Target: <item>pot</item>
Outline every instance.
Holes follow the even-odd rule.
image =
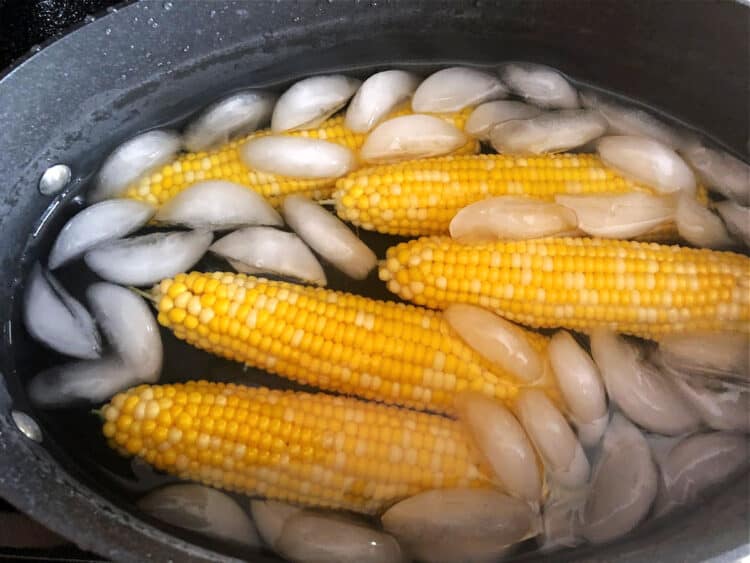
[[[34,409],[25,398],[24,385],[41,366],[59,359],[45,353],[28,338],[20,323],[22,282],[34,260],[49,249],[51,238],[77,206],[78,198],[104,156],[125,139],[154,125],[177,124],[190,112],[230,90],[246,86],[282,85],[299,77],[337,69],[357,75],[396,64],[416,65],[426,70],[446,62],[489,66],[504,60],[540,61],[593,85],[624,94],[697,127],[738,155],[748,154],[748,7],[739,3],[619,2],[555,2],[428,0],[354,2],[341,0],[171,2],[146,0],[112,11],[59,39],[7,73],[0,81],[0,172],[4,182],[0,188],[0,260],[4,282],[0,286],[2,336],[0,362],[0,494],[18,508],[85,549],[122,561],[214,561],[231,559],[276,560],[269,552],[228,551],[205,540],[162,525],[137,511],[129,494],[138,484],[121,477],[130,471],[114,453],[106,454],[97,424],[85,409],[64,418]],[[748,478],[743,476],[714,493],[700,508],[648,524],[614,543],[556,554],[558,561],[730,561],[748,553]],[[43,171],[56,162],[70,165],[74,177],[62,193],[43,196],[36,187]],[[194,370],[212,368],[184,347],[184,364]],[[110,455],[98,467],[89,462],[97,455]],[[541,554],[522,555],[524,560],[543,560]]]

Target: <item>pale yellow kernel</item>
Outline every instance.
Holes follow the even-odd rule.
[[[146,405],[145,410],[145,417],[149,419],[153,419],[157,417],[160,411],[159,402],[151,399]]]

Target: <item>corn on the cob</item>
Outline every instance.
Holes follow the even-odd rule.
[[[453,302],[479,304],[517,322],[536,327],[561,327],[584,331],[599,327],[608,327],[621,332],[654,339],[666,334],[700,330],[716,330],[750,332],[750,258],[739,254],[638,242],[583,238],[554,238],[515,242],[499,242],[476,246],[461,245],[447,237],[425,237],[397,245],[389,249],[380,269],[380,277],[395,294],[419,304],[440,309]]]
[[[367,229],[385,233],[411,236],[441,234],[447,234],[450,221],[461,208],[487,197],[505,195],[523,195],[552,201],[557,194],[581,194],[620,193],[637,190],[652,193],[650,188],[633,182],[607,167],[594,154],[559,154],[533,157],[506,155],[485,155],[449,156],[367,168],[356,171],[338,180],[334,194],[337,212],[341,218]]]
[[[319,507],[346,509],[364,513],[375,513],[401,499],[429,489],[460,487],[490,487],[490,479],[474,458],[467,438],[457,422],[442,417],[348,398],[201,381],[159,386],[140,386],[119,394],[103,409],[103,433],[121,453],[139,456],[159,469],[226,490]]]
[[[177,337],[207,351],[321,388],[435,412],[452,413],[455,393],[469,388],[509,403],[525,384],[484,359],[454,334],[439,312],[392,302],[382,302],[351,294],[246,276],[241,274],[193,272],[162,281],[154,290],[159,323],[173,330]],[[545,375],[531,385],[544,389],[553,400],[559,400],[554,380],[548,368]],[[528,332],[530,343],[547,362],[546,337]]]
[[[271,135],[269,128],[229,142],[215,150],[182,154],[173,162],[164,166],[159,170],[139,180],[126,189],[123,196],[159,205],[194,183],[205,180],[224,180],[247,186],[267,198],[277,208],[285,196],[291,194],[302,194],[314,199],[330,198],[336,180],[326,179],[298,179],[260,172],[247,166],[240,156],[240,147],[250,139]],[[367,135],[353,132],[344,127],[344,116],[337,116],[327,120],[317,128],[282,133],[285,135],[319,139],[339,144],[356,151],[361,147]],[[470,111],[442,116],[462,130]],[[478,143],[473,140],[458,150],[459,154],[472,154],[478,152]],[[407,114],[409,110],[400,110],[393,115]]]

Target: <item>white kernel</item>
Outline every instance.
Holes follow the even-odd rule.
[[[246,320],[246,325],[251,329],[255,328],[257,324],[257,311],[254,309],[249,312],[247,317]]]
[[[375,316],[370,313],[366,315],[364,323],[364,327],[368,330],[373,330],[374,328],[375,320]]]
[[[201,307],[200,297],[195,295],[190,298],[187,307],[187,309],[190,314],[197,317],[201,313],[202,305]]]
[[[445,353],[441,351],[437,351],[434,357],[433,362],[433,366],[435,370],[442,371],[445,366],[446,358]]]
[[[278,299],[274,297],[268,299],[266,304],[266,308],[271,314],[275,313],[277,305],[278,305]]]
[[[186,308],[192,296],[187,290],[177,296],[174,300],[174,306],[178,308]]]
[[[360,327],[364,326],[365,312],[361,310],[358,310],[356,314],[354,321],[355,326]]]
[[[154,400],[150,400],[146,405],[145,410],[145,418],[150,419],[156,418],[160,412],[160,408],[158,402]]]
[[[303,338],[305,333],[303,329],[298,328],[295,331],[290,342],[291,347],[295,347],[299,346]]]

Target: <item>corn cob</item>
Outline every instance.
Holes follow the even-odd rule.
[[[499,242],[476,246],[461,245],[447,237],[424,237],[391,247],[380,267],[380,277],[392,292],[418,304],[440,309],[454,302],[478,304],[517,322],[536,327],[558,327],[586,331],[599,327],[608,327],[623,333],[654,339],[666,334],[700,330],[716,330],[750,332],[750,258],[738,254],[630,241],[583,238],[553,238],[525,241]]]
[[[181,384],[137,387],[117,395],[103,409],[103,432],[110,444],[125,455],[138,455],[160,470],[226,490],[319,507],[346,509],[364,513],[375,513],[399,500],[427,489],[462,487],[491,487],[490,480],[474,457],[467,438],[458,423],[447,418],[349,398],[200,381]]]
[[[125,190],[123,196],[160,205],[194,183],[205,180],[225,180],[248,186],[267,198],[277,208],[285,196],[293,193],[305,195],[313,199],[330,198],[335,181],[330,179],[297,179],[264,173],[250,168],[244,163],[240,155],[240,147],[250,139],[271,135],[271,131],[266,129],[229,142],[211,151],[182,154],[173,162],[164,166],[159,170],[140,179]],[[344,127],[344,115],[328,119],[317,128],[283,133],[287,135],[327,140],[357,151],[364,142],[367,135],[353,132]],[[470,112],[466,111],[445,115],[445,119],[462,129]],[[473,140],[456,152],[472,154],[478,152],[479,144]],[[393,115],[404,115],[409,110],[400,110]]]
[[[649,187],[630,181],[604,165],[595,154],[559,154],[533,157],[506,155],[485,155],[449,156],[367,168],[356,171],[338,180],[334,194],[337,212],[341,218],[369,230],[392,234],[412,236],[447,234],[450,221],[461,208],[487,197],[505,195],[523,195],[552,201],[557,194],[582,194],[621,193],[638,190],[653,193]],[[699,198],[704,204],[706,197],[704,189]]]
[[[351,294],[246,276],[241,274],[193,272],[162,281],[153,291],[160,323],[173,330],[177,337],[214,354],[273,372],[290,379],[325,389],[434,412],[452,413],[455,392],[471,389],[510,403],[524,383],[485,360],[453,333],[439,312],[392,302],[382,302]],[[532,385],[544,389],[553,400],[559,400],[553,378],[548,368],[546,374]],[[547,338],[534,333],[527,333],[531,344],[546,359]]]

